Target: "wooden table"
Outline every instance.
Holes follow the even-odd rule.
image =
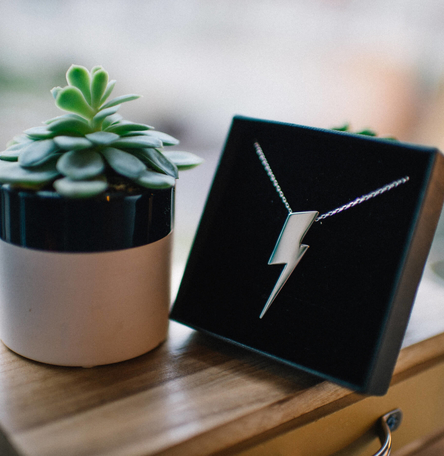
[[[223,454],[296,455],[325,456],[341,450],[339,454],[373,454],[379,446],[375,431],[377,418],[398,406],[404,413],[404,421],[393,436],[395,449],[444,426],[444,279],[438,276],[427,266],[389,392],[385,397],[367,397],[195,332],[176,323],[172,323],[168,340],[154,351],[138,358],[119,364],[89,369],[56,367],[25,360],[0,345],[0,455],[84,456],[89,455],[148,455],[159,454],[183,455]],[[430,264],[444,257],[444,241],[431,257]]]

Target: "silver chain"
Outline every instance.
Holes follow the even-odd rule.
[[[346,204],[319,216],[314,220],[317,222],[342,212],[382,194],[395,188],[409,181],[409,176],[404,177],[399,179],[380,188],[360,197]],[[289,213],[292,213],[291,208],[274,174],[269,164],[261,147],[257,141],[254,145],[257,154],[263,166],[276,190]]]
[[[290,214],[293,212],[280,186],[269,164],[261,147],[258,142],[255,142],[254,145],[258,156],[270,179],[281,199]]]

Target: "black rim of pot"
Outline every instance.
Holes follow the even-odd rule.
[[[174,212],[174,188],[154,190],[142,189],[134,195],[121,192],[105,193],[97,197],[86,199],[69,199],[61,196],[55,192],[43,190],[38,192],[17,188],[6,184],[1,186],[0,211],[0,238],[4,241],[19,246],[47,251],[66,252],[94,252],[111,251],[143,246],[157,241],[168,235],[173,230]]]

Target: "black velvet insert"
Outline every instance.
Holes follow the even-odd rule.
[[[329,379],[371,394],[382,394],[386,391],[415,294],[400,304],[399,287],[405,274],[414,270],[413,279],[419,281],[427,252],[414,259],[409,254],[417,236],[426,237],[425,246],[430,244],[434,228],[417,230],[426,204],[431,204],[428,198],[432,173],[442,158],[438,150],[356,135],[238,117],[233,123],[187,266],[171,318],[190,326],[255,350]],[[294,212],[315,210],[322,214],[406,176],[408,182],[348,210],[313,224],[302,242],[310,247],[262,320],[259,315],[284,266],[267,264],[287,215],[287,211],[258,158],[254,146],[255,140],[260,144],[280,185]],[[436,209],[430,223],[436,224],[443,196],[442,191],[435,200]],[[378,359],[383,359],[390,367],[377,368]],[[400,323],[390,321],[396,316]]]
[[[104,194],[94,198],[81,200],[64,198],[52,191],[35,192],[17,189],[4,184],[0,189],[0,239],[16,245],[42,250],[64,252],[96,252],[117,250],[141,246],[154,242],[168,235],[173,228],[174,189],[158,190],[142,190],[139,194],[129,195],[122,192],[116,193]]]

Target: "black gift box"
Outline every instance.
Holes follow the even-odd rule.
[[[444,156],[436,149],[360,135],[240,117],[235,116],[206,205],[171,316],[176,321],[259,352],[309,372],[367,394],[382,395],[387,391],[444,199]],[[324,214],[364,196],[355,204],[312,224],[302,239],[293,236],[297,255],[300,239],[308,248],[264,315],[259,317],[286,264],[268,264],[288,214],[282,195],[293,212],[315,211]],[[263,151],[270,168],[268,174],[257,153]]]

